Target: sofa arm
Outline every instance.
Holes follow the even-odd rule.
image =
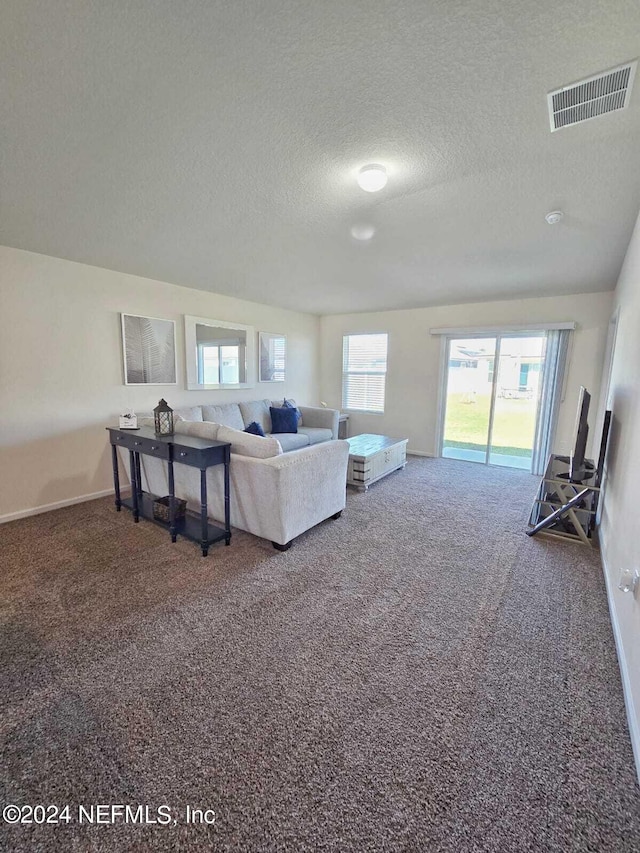
[[[278,456],[264,459],[231,455],[231,476],[233,495],[232,523],[240,521],[240,526],[259,536],[284,545],[317,524],[344,509],[346,501],[346,477],[349,449],[346,441],[327,441]]]
[[[284,545],[310,528],[341,511],[346,504],[346,478],[349,450],[348,442],[330,440],[273,457],[259,458],[231,454],[230,474],[231,525],[263,538]],[[178,464],[174,468],[176,496],[187,500],[189,508],[200,512],[200,472],[190,466]],[[141,455],[141,464],[144,485],[151,493],[168,495],[168,467],[165,461],[148,455]],[[220,523],[224,518],[224,504],[223,465],[209,467],[206,473],[208,492],[208,517]]]
[[[333,439],[338,439],[339,419],[340,412],[338,410],[321,407],[313,407],[297,406],[302,416],[302,425],[306,427],[331,429]]]

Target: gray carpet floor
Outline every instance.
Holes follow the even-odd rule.
[[[304,534],[287,553],[276,553],[267,542],[237,531],[229,548],[217,544],[205,560],[191,541],[171,545],[165,532],[148,522],[134,525],[129,512],[116,513],[108,498],[0,526],[2,570],[2,803],[71,805],[69,825],[2,826],[4,850],[155,851],[165,850],[398,852],[449,851],[612,851],[640,851],[640,803],[599,556],[580,545],[523,535],[537,481],[528,474],[453,461],[411,458],[407,467],[361,494],[350,491],[344,516]],[[138,804],[171,807],[177,825],[79,825],[79,804]],[[186,806],[215,810],[214,826],[185,824]]]

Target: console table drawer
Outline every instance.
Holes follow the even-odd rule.
[[[182,445],[174,443],[173,458],[174,462],[187,465],[201,469],[201,470],[216,464],[221,464],[225,462],[225,456],[229,452],[224,446],[200,448]]]
[[[145,438],[134,440],[134,445],[133,449],[141,453],[142,453],[164,459],[169,459],[170,455],[171,445],[165,442],[152,440]]]
[[[114,431],[112,443],[125,449],[158,457],[164,459],[169,459],[170,455],[171,445],[164,441],[151,439],[133,431],[129,434]]]
[[[119,432],[113,431],[111,443],[117,446],[123,447],[130,450],[134,450],[134,434],[126,434],[123,432]]]

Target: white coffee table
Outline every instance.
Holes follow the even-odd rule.
[[[393,471],[404,468],[406,464],[406,450],[408,439],[398,439],[376,434],[362,434],[347,439],[350,449],[347,473],[347,484],[364,491],[372,484]]]

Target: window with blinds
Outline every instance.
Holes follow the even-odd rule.
[[[268,369],[271,381],[285,381],[286,338],[283,336],[270,336],[267,341],[268,345]]]
[[[375,334],[353,334],[343,336],[343,359],[342,408],[377,413],[384,413],[386,371],[387,367],[387,348],[388,336],[385,332]]]

